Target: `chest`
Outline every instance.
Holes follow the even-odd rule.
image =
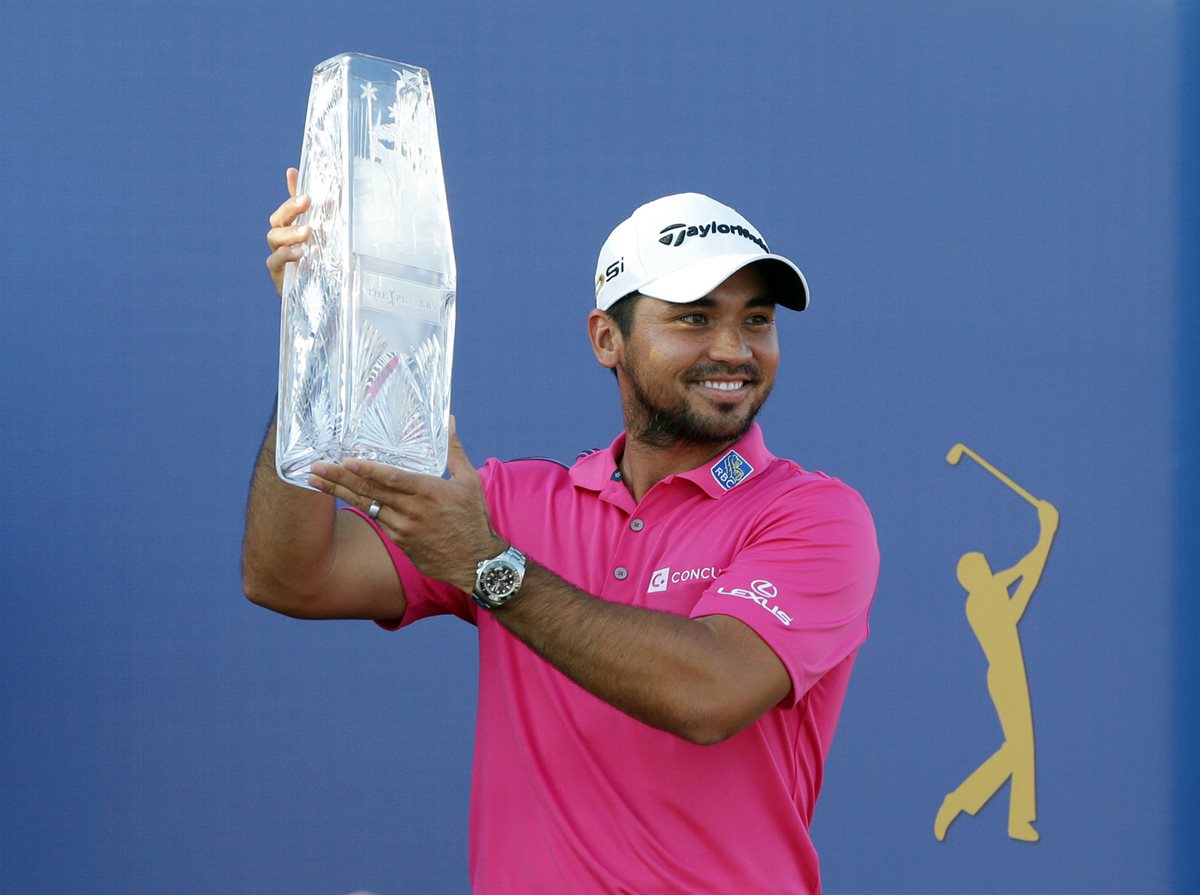
[[[685,614],[724,571],[753,534],[754,512],[731,501],[717,501],[692,489],[649,495],[633,512],[620,509],[591,492],[562,493],[534,514],[527,511],[499,521],[503,534],[540,563],[585,592],[608,601]]]

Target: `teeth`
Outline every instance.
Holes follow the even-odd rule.
[[[725,382],[703,381],[699,384],[704,387],[727,391],[732,391],[741,389],[745,383],[739,382]]]

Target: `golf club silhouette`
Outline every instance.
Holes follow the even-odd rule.
[[[1019,495],[1036,507],[1040,501],[977,453],[962,443],[958,443],[951,448],[946,457],[947,462],[952,465],[957,465],[964,454],[970,457],[983,468],[1009,487]]]

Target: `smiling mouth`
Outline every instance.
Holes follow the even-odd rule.
[[[724,381],[704,380],[697,383],[701,387],[714,389],[719,391],[732,392],[739,391],[747,387],[749,383],[745,381]]]

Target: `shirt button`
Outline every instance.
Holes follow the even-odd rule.
[[[640,519],[634,518],[630,523],[630,527],[634,532],[641,531],[644,527],[644,522]]]
[[[628,570],[624,567],[617,567],[614,572],[614,576],[619,580],[625,580],[628,576]]]

